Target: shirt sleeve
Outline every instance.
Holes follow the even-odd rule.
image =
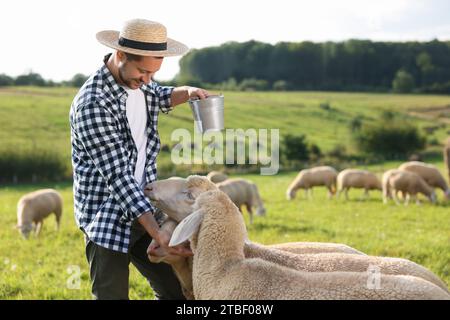
[[[174,87],[168,86],[161,86],[155,82],[153,88],[157,97],[158,97],[159,103],[159,108],[162,112],[167,114],[168,113],[174,109],[171,105],[171,96],[172,92],[174,89]]]
[[[75,116],[75,127],[77,135],[83,147],[92,160],[95,166],[106,181],[109,191],[120,206],[124,212],[121,218],[121,222],[130,222],[147,212],[156,212],[156,210],[145,196],[134,177],[132,170],[129,164],[128,153],[123,146],[125,145],[120,135],[116,120],[112,114],[104,108],[93,103],[89,103],[79,107]]]

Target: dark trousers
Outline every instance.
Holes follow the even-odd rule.
[[[152,239],[144,229],[137,222],[133,224],[129,249],[127,254],[114,251],[97,245],[86,238],[86,255],[90,268],[90,276],[92,283],[92,293],[94,299],[105,300],[125,300],[129,299],[128,293],[129,287],[129,263],[131,262],[147,280],[155,293],[155,297],[161,300],[172,299],[185,300],[179,282],[170,266],[165,263],[151,263],[148,258],[146,251]]]

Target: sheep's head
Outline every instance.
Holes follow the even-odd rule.
[[[17,225],[16,227],[19,231],[23,237],[24,239],[28,239],[30,234],[35,228],[35,226],[31,223],[24,223],[26,224]]]
[[[433,190],[430,195],[429,198],[430,200],[434,205],[437,201],[437,197],[435,191]]]
[[[185,259],[184,257],[177,255],[170,254],[164,249],[159,245],[157,241],[153,239],[150,244],[148,248],[147,253],[149,260],[154,263],[158,263],[163,262],[171,265],[180,262]],[[168,217],[161,226],[161,229],[167,231],[171,236],[178,223]]]
[[[193,205],[197,197],[201,194],[209,190],[214,190],[218,188],[206,178],[201,176],[193,175],[186,178],[173,178],[157,181],[147,184],[144,190],[145,195],[151,200],[154,205],[165,212],[171,218],[178,222],[182,220],[191,213],[193,212]]]
[[[292,189],[294,188],[289,188],[286,193],[286,199],[288,200],[292,200],[294,199],[296,194],[296,190]]]
[[[446,192],[445,190],[445,196],[446,200],[450,200],[450,188],[447,188]]]
[[[199,195],[195,202],[195,205],[193,206],[194,212],[180,222],[173,233],[170,241],[169,246],[175,246],[184,242],[187,240],[191,240],[191,247],[195,254],[197,239],[197,234],[200,229],[202,222],[207,219],[211,223],[218,225],[223,226],[232,224],[231,228],[224,228],[228,230],[233,230],[236,236],[242,235],[242,243],[246,235],[245,224],[243,220],[242,215],[239,210],[226,194],[219,190],[210,190]],[[213,232],[206,228],[205,232]]]

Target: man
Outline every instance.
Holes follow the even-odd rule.
[[[103,31],[96,34],[99,42],[117,51],[105,57],[103,66],[87,80],[74,99],[70,112],[75,218],[80,229],[84,232],[86,241],[86,256],[89,263],[93,297],[97,299],[128,299],[129,264],[130,260],[150,283],[158,299],[183,299],[181,288],[170,267],[165,264],[151,264],[147,257],[147,250],[152,238],[171,253],[186,256],[193,255],[189,249],[182,247],[168,248],[170,236],[159,229],[162,216],[143,194],[143,185],[157,179],[156,158],[160,148],[157,126],[159,111],[166,113],[190,98],[206,98],[209,94],[203,89],[185,86],[176,88],[160,86],[151,79],[160,68],[164,57],[184,54],[187,50],[186,46],[167,37],[165,27],[158,23],[140,19],[127,21],[121,31]]]

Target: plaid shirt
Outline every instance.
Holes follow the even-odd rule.
[[[128,250],[132,221],[147,212],[156,213],[155,209],[143,193],[134,177],[134,173],[137,160],[137,149],[133,140],[126,115],[126,102],[128,95],[124,89],[118,85],[105,64],[87,80],[74,99],[70,112],[73,175],[74,209],[78,227],[96,244],[115,251],[126,253]],[[148,137],[146,152],[145,177],[147,182],[155,181],[157,177],[156,158],[161,148],[157,128],[159,110],[167,114],[172,109],[170,97],[174,87],[163,87],[154,82],[141,87],[145,94],[148,114],[146,133]]]

